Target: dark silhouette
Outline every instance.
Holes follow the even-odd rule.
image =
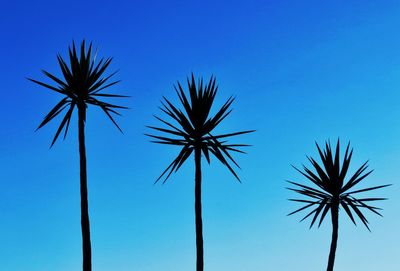
[[[316,142],[316,145],[323,164],[321,167],[313,158],[306,156],[314,168],[316,173],[303,165],[303,171],[300,170],[293,166],[301,174],[317,186],[317,189],[291,181],[288,182],[298,187],[289,189],[307,197],[307,199],[290,199],[288,200],[304,203],[305,206],[287,215],[291,215],[304,210],[313,207],[313,210],[304,217],[301,221],[313,215],[310,227],[312,227],[320,215],[318,226],[319,228],[329,210],[331,214],[333,232],[328,262],[327,271],[332,271],[333,269],[337,245],[339,222],[339,209],[341,205],[352,221],[356,225],[354,214],[356,214],[369,231],[368,222],[362,211],[366,209],[380,216],[382,216],[379,212],[380,208],[369,206],[366,202],[385,200],[387,198],[355,198],[354,195],[360,193],[386,187],[390,185],[383,185],[350,191],[356,185],[366,178],[373,170],[365,172],[368,166],[366,161],[345,183],[346,175],[351,161],[353,150],[349,150],[350,142],[347,146],[343,160],[342,165],[340,165],[340,145],[338,139],[335,154],[333,155],[330,143],[326,142],[323,152]]]
[[[164,97],[161,110],[174,120],[177,124],[173,124],[156,116],[156,118],[169,127],[163,128],[148,126],[150,128],[166,134],[166,136],[151,135],[147,135],[157,140],[151,142],[163,144],[180,146],[181,150],[178,155],[155,182],[156,183],[165,175],[164,183],[168,179],[172,172],[176,172],[193,152],[195,161],[195,212],[196,234],[196,250],[197,252],[196,271],[203,271],[204,267],[203,250],[202,215],[201,190],[201,183],[202,179],[201,170],[201,157],[203,153],[208,163],[210,163],[210,153],[214,155],[222,164],[226,166],[239,182],[241,181],[229,162],[231,162],[239,167],[229,152],[234,152],[245,153],[237,148],[248,146],[244,144],[228,144],[226,139],[230,138],[229,137],[253,132],[253,130],[244,131],[226,134],[212,135],[213,130],[231,113],[230,107],[235,98],[229,98],[213,117],[209,117],[211,108],[214,102],[218,87],[216,83],[215,77],[211,77],[208,83],[203,86],[203,80],[200,78],[196,86],[194,75],[192,74],[191,79],[187,79],[190,102],[186,96],[180,83],[178,82],[175,88],[177,94],[184,109],[183,111],[174,106],[171,102]]]
[[[83,271],[91,271],[91,247],[88,203],[85,139],[85,130],[86,112],[88,105],[92,105],[100,107],[110,119],[118,129],[122,132],[112,116],[112,114],[120,115],[115,109],[127,109],[125,107],[112,104],[98,100],[98,98],[109,98],[128,97],[120,95],[100,93],[100,91],[113,85],[120,81],[109,82],[109,79],[116,73],[103,77],[104,73],[111,62],[113,58],[102,59],[96,63],[95,60],[96,55],[92,57],[92,44],[90,44],[87,53],[85,47],[85,41],[82,41],[80,54],[79,58],[73,42],[69,49],[69,53],[70,67],[59,54],[57,57],[64,79],[60,79],[44,70],[44,74],[55,82],[55,86],[51,85],[32,79],[28,78],[29,80],[63,95],[64,97],[46,116],[37,129],[41,128],[66,109],[68,109],[62,120],[52,141],[51,146],[53,146],[60,134],[64,130],[64,140],[67,134],[70,121],[73,112],[76,106],[78,113],[79,152],[80,156],[80,177],[81,211],[82,244],[83,258]]]

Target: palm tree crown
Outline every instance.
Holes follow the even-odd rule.
[[[165,96],[160,109],[180,125],[175,125],[167,121],[155,116],[158,120],[165,124],[169,128],[163,128],[148,126],[150,128],[164,133],[164,136],[145,134],[155,139],[151,142],[157,143],[181,146],[182,148],[179,154],[165,170],[156,181],[157,182],[166,175],[164,182],[168,179],[172,172],[176,172],[191,154],[195,148],[201,149],[208,163],[210,163],[210,153],[212,154],[227,167],[234,176],[240,181],[238,176],[232,166],[231,163],[239,167],[231,155],[231,151],[243,153],[238,147],[250,146],[245,144],[229,144],[226,139],[232,136],[253,132],[253,130],[248,130],[226,134],[212,135],[213,131],[233,110],[229,108],[235,99],[231,96],[217,112],[214,116],[209,116],[218,88],[215,77],[211,77],[208,83],[204,84],[201,78],[196,85],[193,73],[191,79],[187,79],[188,88],[190,97],[186,96],[179,81],[174,87],[179,98],[183,106],[183,111],[174,106]]]
[[[349,178],[347,182],[345,181],[353,152],[352,148],[349,152],[350,142],[347,146],[342,164],[340,165],[339,155],[340,151],[339,140],[337,141],[335,154],[333,154],[330,143],[326,142],[323,152],[317,143],[316,144],[323,166],[321,166],[311,157],[306,156],[314,168],[316,173],[303,165],[303,171],[293,167],[314,184],[318,188],[314,188],[295,182],[287,181],[297,187],[295,188],[287,188],[307,197],[307,199],[289,199],[289,200],[303,203],[306,205],[287,215],[294,214],[312,207],[312,211],[307,214],[301,221],[313,215],[310,227],[311,228],[320,215],[318,228],[320,226],[326,215],[331,208],[342,206],[345,211],[355,225],[356,224],[354,216],[358,216],[361,221],[369,231],[368,221],[362,211],[366,209],[382,217],[379,211],[382,209],[367,204],[368,202],[386,200],[386,198],[355,198],[356,194],[386,187],[390,185],[382,185],[356,190],[352,190],[355,186],[371,174],[373,170],[367,171],[368,166],[367,161]]]
[[[102,77],[105,71],[111,62],[113,58],[102,59],[96,63],[96,53],[92,56],[92,44],[90,43],[88,50],[85,49],[85,41],[82,41],[79,58],[73,41],[72,48],[69,46],[69,56],[70,66],[58,53],[57,57],[64,79],[60,79],[44,70],[43,73],[57,84],[51,85],[29,78],[28,79],[33,82],[59,93],[65,96],[45,117],[37,129],[42,127],[66,109],[67,111],[59,126],[51,144],[52,147],[64,128],[64,138],[66,137],[71,117],[75,107],[82,107],[84,113],[83,117],[85,122],[85,112],[88,105],[93,105],[101,108],[120,131],[122,131],[111,114],[121,115],[115,109],[127,109],[127,107],[112,104],[99,100],[99,98],[108,98],[129,97],[127,96],[104,93],[100,93],[100,91],[118,83],[120,80],[109,82],[109,80],[115,73],[115,72],[105,77]]]

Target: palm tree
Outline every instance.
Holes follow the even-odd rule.
[[[303,165],[303,171],[293,166],[299,172],[316,186],[315,188],[295,182],[287,181],[297,187],[288,189],[307,197],[306,199],[288,199],[297,202],[304,203],[304,206],[287,215],[292,215],[298,212],[311,208],[313,209],[300,221],[302,221],[311,216],[313,216],[310,227],[311,228],[320,216],[318,226],[319,228],[329,210],[330,210],[333,230],[331,244],[328,262],[327,271],[332,271],[333,269],[337,245],[339,222],[339,211],[340,205],[356,226],[355,217],[358,217],[369,231],[368,221],[362,211],[368,210],[380,216],[383,216],[378,212],[382,209],[369,205],[369,202],[375,201],[386,200],[386,198],[355,198],[356,194],[374,190],[389,186],[390,185],[381,185],[357,190],[353,190],[354,187],[372,173],[373,170],[366,171],[368,167],[367,161],[345,182],[346,177],[352,156],[353,150],[349,151],[350,143],[348,143],[343,160],[342,165],[340,165],[340,144],[338,139],[335,154],[333,155],[330,143],[326,142],[323,152],[317,143],[316,144],[323,166],[321,166],[311,157],[306,156],[314,168],[316,173]]]
[[[188,99],[179,81],[174,87],[181,103],[183,107],[183,111],[172,104],[165,96],[160,109],[173,120],[176,124],[155,116],[160,121],[168,127],[162,128],[147,126],[150,128],[163,133],[162,136],[145,134],[154,139],[152,142],[156,143],[179,146],[181,150],[174,160],[168,166],[155,182],[156,183],[164,177],[163,184],[169,178],[172,173],[177,171],[194,151],[195,171],[195,214],[196,236],[196,271],[204,271],[203,248],[202,215],[201,190],[202,175],[201,172],[201,156],[203,154],[209,164],[210,162],[210,153],[216,157],[222,164],[224,164],[240,183],[240,180],[231,163],[239,167],[231,155],[231,152],[245,153],[238,148],[248,146],[244,144],[228,144],[227,139],[233,136],[254,132],[250,130],[226,134],[212,135],[214,129],[233,111],[229,108],[235,99],[230,97],[212,118],[210,114],[218,88],[215,77],[211,76],[210,81],[203,86],[203,80],[199,78],[197,86],[193,73],[191,79],[187,78],[188,89],[190,97]]]
[[[102,59],[96,63],[96,54],[92,57],[92,44],[90,44],[88,50],[85,49],[85,41],[81,42],[80,58],[78,56],[74,41],[69,49],[69,66],[60,55],[56,56],[64,78],[61,79],[43,70],[43,73],[56,83],[52,85],[28,78],[31,81],[56,92],[64,96],[45,117],[37,129],[40,129],[65,110],[67,110],[56,132],[50,147],[52,147],[63,130],[64,132],[64,140],[68,132],[68,129],[73,112],[76,106],[78,113],[78,124],[80,164],[80,179],[81,213],[82,244],[83,258],[83,271],[91,271],[91,246],[88,205],[87,186],[86,154],[85,141],[85,131],[86,111],[88,106],[91,105],[101,108],[117,128],[122,132],[120,128],[113,118],[112,114],[121,115],[115,110],[120,109],[127,109],[125,107],[112,104],[99,100],[101,98],[111,98],[128,97],[126,96],[99,92],[119,82],[115,81],[109,82],[109,80],[115,73],[109,75],[104,78],[104,73],[111,62],[113,58]]]

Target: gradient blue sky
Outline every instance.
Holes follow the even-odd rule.
[[[146,125],[157,123],[152,115],[159,112],[158,107],[162,94],[176,101],[172,85],[192,72],[207,77],[215,73],[220,85],[217,105],[233,94],[237,97],[232,114],[219,131],[257,129],[257,133],[236,138],[241,142],[253,144],[246,155],[235,156],[242,167],[240,185],[217,161],[204,169],[203,207],[206,271],[325,270],[332,229],[328,220],[318,229],[308,230],[308,223],[298,223],[299,217],[285,217],[297,204],[285,200],[293,195],[285,189],[285,179],[305,181],[289,165],[306,163],[305,154],[316,155],[314,140],[337,139],[350,140],[355,150],[352,170],[367,159],[375,170],[363,185],[390,183],[396,184],[374,194],[391,198],[382,204],[384,219],[369,213],[372,234],[361,226],[355,227],[342,215],[336,263],[337,270],[396,271],[400,265],[399,205],[400,125],[400,1],[315,1],[16,1],[2,0],[0,14],[2,58],[0,62],[2,95],[0,143],[0,271],[62,271],[79,270],[81,265],[78,158],[76,127],[72,127],[68,138],[48,150],[57,122],[39,131],[34,130],[47,112],[60,98],[57,94],[32,84],[25,77],[44,79],[41,68],[60,75],[56,61],[57,52],[64,54],[73,38],[78,42],[83,38],[93,41],[102,56],[113,56],[112,70],[120,70],[117,76],[123,81],[112,90],[133,96],[122,103],[133,108],[118,119],[125,133],[121,135],[98,109],[89,110],[87,129],[88,170],[94,270],[186,271],[194,269],[195,258],[193,162],[189,161],[167,184],[154,186],[153,181],[176,154],[178,149],[151,144],[144,135]]]

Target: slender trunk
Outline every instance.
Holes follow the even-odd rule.
[[[85,136],[84,125],[85,127],[85,121],[86,109],[84,105],[78,105],[79,141],[80,167],[80,183],[81,205],[81,218],[82,240],[83,264],[83,271],[92,271],[91,262],[91,252],[90,229],[89,221],[88,204],[87,179],[86,164]]]
[[[202,222],[202,215],[201,192],[201,148],[195,148],[195,212],[196,234],[196,250],[197,254],[196,263],[196,271],[203,271],[204,267],[203,243]]]
[[[332,238],[328,262],[327,271],[333,271],[335,256],[337,245],[338,234],[339,222],[339,208],[338,204],[333,204],[332,209],[331,207],[332,227]]]

